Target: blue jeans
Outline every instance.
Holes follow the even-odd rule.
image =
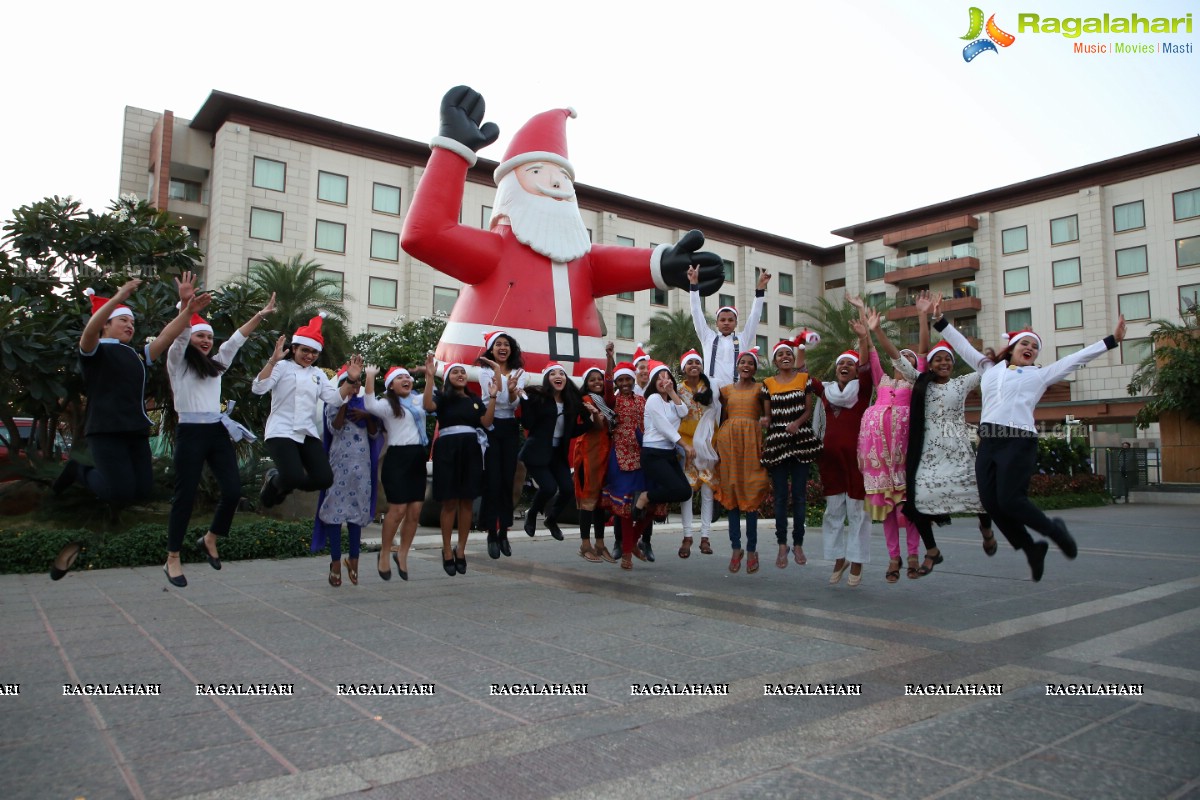
[[[777,544],[787,545],[788,521],[788,482],[790,477],[793,523],[793,545],[803,546],[805,532],[806,490],[810,468],[810,464],[791,461],[773,468],[769,471],[773,486]]]
[[[728,509],[729,535],[732,550],[741,549],[741,516],[743,512],[737,509]],[[757,528],[758,512],[745,512],[746,518],[746,538],[747,544],[746,549],[750,552],[756,552],[757,542]]]

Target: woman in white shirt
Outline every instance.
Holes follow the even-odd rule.
[[[478,526],[487,533],[488,556],[493,559],[512,555],[507,531],[513,526],[514,506],[514,483],[521,445],[520,426],[515,416],[520,397],[509,391],[509,377],[516,375],[518,387],[524,385],[523,358],[520,346],[512,336],[502,329],[484,334],[485,353],[480,359],[479,376],[480,396],[485,397],[494,378],[499,376],[499,387],[492,425],[487,429],[488,447],[485,457],[484,488],[480,506]]]
[[[647,489],[635,500],[633,514],[634,520],[639,520],[648,504],[658,504],[691,502],[692,490],[676,452],[677,445],[682,447],[689,458],[694,458],[695,452],[691,445],[683,443],[678,431],[681,421],[688,416],[688,408],[678,393],[675,377],[668,366],[661,362],[651,361],[643,422],[642,463]],[[654,559],[650,548],[651,524],[646,524],[641,537],[641,550],[650,561]]]
[[[324,373],[314,365],[323,347],[322,313],[293,334],[290,348],[285,347],[286,336],[279,337],[273,354],[252,383],[251,391],[259,396],[271,392],[271,411],[266,423],[264,444],[275,465],[265,476],[259,497],[264,509],[281,503],[293,490],[315,491],[328,488],[332,484],[333,476],[320,436],[320,401],[337,408],[358,392],[361,382],[362,356],[355,354],[348,362],[347,379],[339,388],[328,381]]]
[[[221,375],[229,366],[243,344],[276,305],[273,293],[268,304],[214,350],[213,327],[197,314],[192,316],[189,325],[172,342],[167,352],[167,369],[172,388],[174,407],[178,417],[174,453],[175,490],[168,522],[167,579],[178,588],[188,585],[180,562],[180,551],[194,505],[195,496],[204,465],[208,464],[219,484],[221,495],[208,531],[195,542],[213,569],[221,569],[216,537],[227,535],[241,497],[241,483],[233,442],[254,436],[221,412]],[[193,273],[185,272],[178,283],[181,306],[186,306],[195,294]]]
[[[1030,329],[1007,334],[1008,344],[993,360],[978,352],[943,316],[934,326],[960,355],[982,375],[980,382],[982,405],[979,430],[980,441],[975,466],[981,503],[1014,549],[1024,551],[1035,582],[1041,580],[1048,544],[1043,540],[1035,542],[1026,529],[1031,528],[1055,542],[1070,560],[1077,556],[1077,545],[1061,518],[1050,519],[1027,498],[1030,477],[1036,469],[1037,443],[1034,409],[1047,389],[1070,372],[1118,345],[1125,335],[1126,325],[1122,315],[1113,334],[1094,344],[1042,368],[1034,364],[1043,345],[1040,337]]]
[[[384,399],[375,397],[375,380],[379,367],[369,365],[366,369],[366,391],[364,402],[366,410],[380,419],[385,427],[387,448],[381,471],[381,481],[389,507],[383,522],[377,570],[383,580],[391,580],[391,570],[388,561],[390,552],[401,580],[408,580],[407,557],[415,536],[426,491],[426,464],[428,452],[427,415],[420,398],[412,394],[413,376],[405,367],[391,367],[384,376]],[[398,551],[392,548],[396,529],[401,529],[401,541]]]

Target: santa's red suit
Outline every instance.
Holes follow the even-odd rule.
[[[401,244],[406,253],[467,285],[456,302],[435,354],[440,363],[473,363],[481,353],[485,334],[500,329],[514,338],[522,349],[526,372],[538,374],[548,361],[559,361],[573,376],[581,376],[590,367],[605,368],[606,361],[600,316],[593,300],[598,297],[653,288],[668,289],[661,276],[660,259],[668,244],[652,249],[617,246],[592,245],[585,255],[567,263],[554,262],[518,241],[504,220],[487,231],[458,223],[469,162],[466,155],[436,142],[405,221]],[[565,162],[565,138],[556,143],[560,159]],[[539,155],[555,157],[545,147]]]

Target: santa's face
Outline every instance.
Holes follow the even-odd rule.
[[[564,168],[559,165],[548,162],[535,162],[515,168],[515,173],[522,188],[528,193],[552,198],[557,201],[574,200],[575,194],[572,179]]]
[[[730,311],[722,311],[717,316],[716,321],[718,332],[723,335],[728,335],[734,332],[737,322],[737,315]]]
[[[192,333],[189,340],[191,345],[201,352],[207,355],[211,350],[213,346],[214,340],[212,332],[206,331],[201,331]]]
[[[1035,338],[1028,336],[1020,337],[1012,347],[1011,351],[1011,364],[1018,366],[1030,366],[1034,364],[1040,352],[1040,346]]]
[[[538,253],[556,262],[568,263],[586,254],[591,246],[590,237],[581,216],[574,195],[573,183],[563,183],[564,172],[556,165],[536,162],[517,168],[503,177],[498,186],[494,201],[493,226],[507,222],[517,240]],[[542,170],[526,172],[527,168],[540,166]]]
[[[117,317],[112,318],[107,322],[102,330],[102,337],[115,339],[124,344],[129,344],[134,335],[135,329],[134,321],[132,317],[127,315],[122,315]]]
[[[619,394],[626,396],[632,395],[633,391],[634,381],[633,377],[626,375],[622,375],[615,378],[614,384]]]
[[[593,370],[588,373],[585,382],[585,388],[590,393],[600,394],[603,392],[604,384],[603,374]]]
[[[319,357],[320,351],[309,346],[300,344],[301,345],[293,345],[294,358],[296,363],[303,367],[307,367],[312,366]]]

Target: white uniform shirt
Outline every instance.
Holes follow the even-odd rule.
[[[386,430],[386,443],[388,447],[424,444],[425,414],[423,408],[417,413],[416,407],[422,401],[418,398],[414,400],[414,394],[410,394],[407,398],[397,398],[405,410],[404,416],[396,417],[389,401],[370,395],[364,395],[363,400],[366,411],[381,420]]]
[[[682,403],[668,403],[658,392],[646,397],[643,424],[643,448],[670,449],[681,439],[678,429],[680,423],[688,414],[688,407]]]
[[[701,303],[699,290],[689,291],[693,322],[696,334],[701,343],[704,355],[703,370],[714,383],[714,391],[719,391],[720,387],[733,382],[735,378],[736,359],[735,354],[735,338],[738,345],[736,349],[739,355],[755,347],[757,327],[760,319],[765,298],[757,291],[749,316],[742,331],[724,335],[709,327]],[[714,346],[716,350],[715,364],[713,356]]]
[[[221,376],[211,377],[203,376],[186,365],[185,352],[190,340],[191,328],[187,327],[170,346],[167,353],[167,369],[173,393],[174,407],[177,413],[201,412],[219,413],[221,409]],[[235,330],[231,337],[216,349],[212,357],[213,361],[225,367],[229,366],[246,339],[239,331]]]
[[[496,400],[494,412],[494,419],[514,419],[516,410],[519,405],[520,397],[509,397],[507,376],[501,376],[500,387]],[[493,379],[494,371],[489,367],[479,367],[478,371],[481,397],[487,398],[489,392],[488,387]],[[518,384],[518,390],[526,382],[522,379]]]
[[[293,360],[280,360],[274,367],[270,376],[261,380],[256,377],[252,383],[251,389],[254,394],[261,395],[271,392],[271,411],[266,424],[264,438],[287,438],[302,443],[307,435],[320,439],[320,401],[337,408],[345,402],[337,386],[328,380],[323,372],[314,366],[301,367]]]

